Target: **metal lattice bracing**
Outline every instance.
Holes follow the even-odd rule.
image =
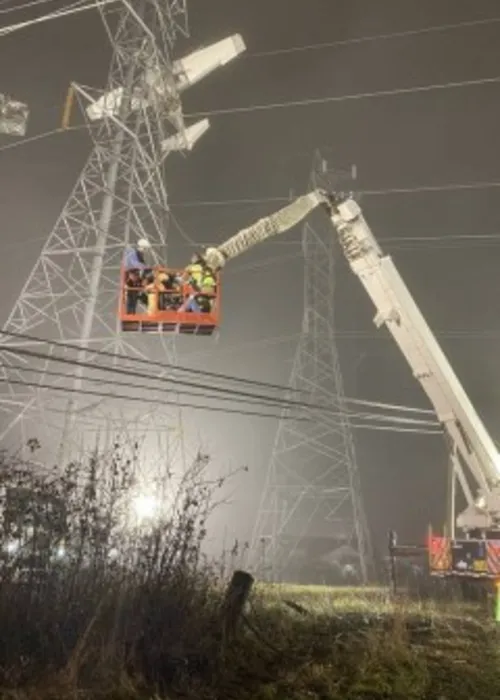
[[[340,570],[356,571],[359,579],[366,582],[369,556],[368,534],[362,504],[354,444],[346,413],[341,372],[335,342],[334,313],[334,252],[335,238],[330,227],[318,216],[319,226],[306,224],[303,230],[303,249],[305,266],[304,289],[304,310],[301,336],[296,352],[289,384],[290,392],[288,398],[326,408],[303,409],[301,416],[312,420],[293,420],[287,408],[279,425],[252,540],[254,562],[264,576],[279,580],[328,580],[337,562]],[[332,189],[331,175],[325,170],[325,164],[318,153],[315,159],[310,186]]]
[[[94,370],[99,364],[116,365],[112,357],[95,354],[102,350],[148,360],[153,356],[167,365],[175,361],[173,340],[155,337],[123,336],[118,329],[117,310],[120,265],[125,244],[147,237],[160,260],[167,261],[168,202],[164,176],[165,145],[183,129],[180,102],[173,87],[171,50],[178,35],[187,33],[186,5],[183,0],[142,0],[138,2],[123,1],[119,12],[100,9],[114,51],[105,93],[123,88],[120,110],[88,125],[93,144],[92,153],[55,227],[49,237],[3,329],[1,340],[0,413],[2,444],[15,447],[35,437],[46,450],[46,459],[54,459],[62,443],[66,451],[82,447],[89,430],[94,440],[115,430],[133,441],[146,430],[172,438],[172,431],[179,432],[180,420],[177,408],[172,413],[155,405],[150,411],[132,397],[145,398],[144,387],[117,387],[111,375]],[[145,78],[152,65],[170,86],[163,96],[149,88]],[[44,344],[8,333],[78,344],[80,351]],[[73,88],[83,108],[96,97],[77,85]],[[94,367],[57,363],[45,357],[50,352]],[[101,394],[128,395],[130,400],[104,398]],[[13,346],[39,355],[16,353]],[[128,364],[120,359],[118,365],[124,369]],[[154,420],[161,426],[152,431]],[[140,95],[140,106],[132,103]]]

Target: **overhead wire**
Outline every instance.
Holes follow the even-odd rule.
[[[43,353],[36,352],[27,348],[14,348],[8,347],[8,352],[16,356],[26,357],[70,365],[100,371],[104,371],[132,378],[151,380],[166,384],[173,385],[175,393],[185,393],[183,389],[179,390],[177,387],[185,386],[231,397],[236,397],[279,405],[283,408],[297,408],[319,411],[331,411],[332,407],[326,405],[307,403],[303,400],[285,399],[262,394],[257,394],[225,387],[215,386],[179,379],[157,376],[128,369],[122,367],[97,365],[94,361],[90,362]],[[357,417],[385,420],[391,420],[396,422],[435,426],[437,421],[401,417],[370,414],[362,415],[358,413]],[[383,407],[389,410],[393,410],[432,414],[432,411],[410,407],[400,407],[388,404]],[[353,400],[353,403],[360,403],[380,408],[382,404],[360,400]],[[3,369],[8,370],[10,365],[4,364]],[[349,410],[338,413],[349,414]],[[205,393],[202,398],[207,398]],[[284,387],[285,393],[288,388]]]
[[[190,408],[196,410],[208,410],[212,412],[267,418],[282,418],[281,414],[269,414],[258,411],[247,411],[235,409],[197,404],[175,400],[170,401],[165,399],[144,398],[127,394],[118,394],[71,387],[63,387],[51,384],[44,384],[37,382],[28,382],[20,380],[10,379],[0,379],[0,383],[12,385],[16,385],[39,389],[44,389],[69,393],[77,393],[78,395],[93,396],[106,399],[112,399],[129,402],[139,402],[143,404],[150,404],[166,406],[171,406],[179,408]]]
[[[342,417],[350,420],[366,420],[379,421],[383,424],[396,426],[438,428],[440,424],[435,421],[421,421],[410,419],[406,421],[400,421],[392,416],[355,412],[326,410],[328,417],[338,418]],[[183,390],[175,389],[174,394],[209,400],[224,401],[230,401],[235,404],[247,403],[261,407],[272,408],[280,408],[284,410],[290,410],[290,406],[285,403],[283,406],[279,399],[270,398],[264,401],[256,397],[256,401],[235,396],[223,397],[197,393]],[[129,389],[140,389],[150,391],[164,391],[161,387],[152,385],[142,386],[116,380],[105,380],[95,377],[85,377],[85,381],[102,384],[104,383]],[[72,375],[57,371],[43,369],[41,374],[62,379],[72,379]],[[41,370],[32,367],[14,366],[8,365],[9,370],[37,373]],[[318,409],[305,403],[301,403],[294,407],[302,409],[309,413]],[[148,379],[155,380],[155,376],[149,376]],[[323,411],[329,407],[319,407]],[[104,371],[104,368],[98,367],[96,369]],[[147,399],[143,399],[146,403],[149,398],[149,394]],[[298,416],[291,416],[292,420]],[[56,363],[58,358],[53,358]],[[7,366],[3,366],[4,371]],[[279,417],[285,415],[281,413]]]
[[[243,55],[247,58],[269,57],[279,55],[289,54],[316,50],[320,50],[358,44],[381,41],[442,32],[459,29],[492,24],[500,22],[500,17],[492,17],[453,23],[449,23],[414,29],[396,31],[388,33],[382,33],[371,35],[367,35],[329,42],[325,42],[253,52]]]
[[[301,421],[312,421],[314,417],[289,416],[281,414],[270,414],[257,411],[246,411],[235,409],[194,404],[188,402],[161,400],[152,398],[148,399],[140,397],[88,390],[71,387],[61,387],[56,385],[22,381],[23,380],[0,379],[0,384],[20,385],[32,388],[63,392],[109,399],[120,400],[128,402],[138,402],[178,408],[190,408],[194,410],[203,410],[228,414],[232,414],[270,419],[279,419]],[[351,424],[353,428],[381,429],[396,432],[442,435],[442,431],[417,428],[410,428],[395,426],[376,426]]]
[[[9,14],[36,7],[50,3],[56,2],[58,0],[32,0],[10,7],[3,7],[8,3],[4,2],[0,2],[0,14]],[[64,9],[66,10],[78,6],[82,5],[88,0],[76,0],[78,1],[68,4],[64,4],[54,12],[60,11]]]
[[[293,100],[271,103],[247,105],[193,112],[184,116],[191,118],[200,118],[248,113],[309,106],[332,103],[339,103],[384,97],[392,97],[401,95],[434,92],[461,88],[496,84],[500,83],[500,75],[481,78],[430,84],[403,88],[398,88],[375,91],[370,91],[334,96],[328,96],[316,98],[308,98],[300,100]]]
[[[58,134],[77,130],[88,129],[87,125],[76,125],[78,126],[66,127],[61,127],[44,132],[9,143],[0,146],[0,151],[3,151],[25,145],[29,143],[42,140]]]
[[[451,234],[447,236],[439,235],[423,236],[381,236],[376,239],[381,243],[389,244],[390,248],[421,249],[425,250],[432,249],[450,249],[466,247],[488,247],[500,244],[500,232],[496,233],[486,234],[473,233],[469,234]],[[2,245],[2,249],[12,249],[25,247],[28,243],[38,243],[47,240],[47,236],[33,236],[23,240],[7,241]],[[273,238],[266,241],[267,246],[293,247],[297,248],[302,246],[302,240],[279,239]],[[196,241],[190,236],[191,240],[185,242],[191,247],[197,248],[211,246],[217,246],[218,242],[204,242]],[[237,265],[236,270],[252,269],[253,263],[241,265]],[[225,270],[225,274],[231,273],[235,270],[234,266]],[[267,260],[261,263],[255,263],[256,268],[267,264]],[[301,253],[294,253],[290,258],[303,255]],[[277,257],[272,260],[277,261],[284,258]],[[410,244],[421,244],[414,247]]]
[[[63,17],[69,16],[89,10],[101,8],[111,4],[114,4],[120,0],[95,0],[84,4],[78,2],[68,8],[59,10],[28,20],[5,26],[0,28],[0,37],[5,36],[25,28],[38,24]]]
[[[500,187],[500,180],[492,180],[488,181],[480,181],[468,183],[446,183],[439,185],[423,185],[403,188],[365,189],[356,190],[356,195],[369,196],[383,196],[395,194],[413,194],[434,192],[491,189]],[[290,196],[278,196],[274,197],[250,198],[252,199],[239,198],[216,200],[183,200],[171,203],[171,207],[180,208],[218,207],[275,203],[285,203],[290,202]]]

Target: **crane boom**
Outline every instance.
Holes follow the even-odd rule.
[[[420,382],[449,438],[451,456],[467,502],[467,509],[457,518],[457,524],[466,530],[491,528],[498,523],[500,515],[500,503],[498,489],[500,478],[500,458],[495,445],[395,266],[390,256],[384,256],[357,203],[352,197],[332,198],[331,221],[336,230],[345,256],[352,270],[360,280],[374,304],[377,311],[374,321],[377,327],[386,326],[405,357],[416,379]],[[468,469],[477,484],[482,503],[478,503],[472,494],[464,473],[464,467]]]
[[[255,245],[262,242],[270,237],[286,232],[298,224],[311,212],[321,204],[328,204],[328,199],[325,194],[317,190],[301,196],[277,212],[261,219],[251,226],[240,231],[216,248],[209,248],[205,251],[204,258],[211,269],[216,272],[223,267],[226,262],[245,252]]]
[[[377,327],[386,326],[406,359],[414,375],[425,391],[448,438],[451,459],[468,506],[457,518],[457,525],[465,530],[500,528],[500,457],[495,445],[395,266],[390,256],[384,255],[364,217],[359,205],[351,196],[333,195],[320,190],[316,190],[300,197],[279,211],[242,230],[216,248],[208,248],[204,254],[205,262],[216,272],[227,262],[268,238],[288,231],[321,204],[326,208],[346,258],[353,272],[360,280],[376,308],[374,322]],[[476,482],[476,494],[471,491],[465,471],[469,472]]]

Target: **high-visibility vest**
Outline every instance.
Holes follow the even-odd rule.
[[[144,287],[147,295],[147,306],[149,315],[153,315],[157,313],[158,309],[158,288],[156,283],[152,283]]]
[[[203,277],[203,268],[201,264],[195,263],[197,264],[191,264],[185,269],[193,279],[199,286]]]
[[[214,289],[216,285],[216,281],[213,275],[211,274],[206,274],[203,278],[203,279],[201,283],[201,288],[208,291],[209,292],[213,292]]]

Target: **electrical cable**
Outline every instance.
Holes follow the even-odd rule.
[[[246,384],[278,390],[287,393],[304,393],[281,385],[236,377],[231,375],[181,367],[167,363],[153,362],[140,358],[132,358],[126,355],[102,350],[88,350],[96,356],[109,357],[115,360],[119,359],[158,368],[198,375],[198,376],[215,378],[220,380]],[[346,402],[376,408],[383,408],[389,410],[434,415],[434,411],[427,409],[423,409],[379,402],[374,402],[342,396],[341,399]],[[80,352],[82,348],[75,344],[58,341],[53,341],[26,334],[5,330],[1,330],[0,335],[17,338],[29,341]],[[164,377],[160,380],[175,384],[181,384],[194,388],[211,389],[210,386],[178,379]],[[5,344],[0,350],[14,354],[23,354],[33,357],[37,355],[34,351]],[[99,365],[72,360],[65,358],[57,358],[63,362],[69,362],[83,366],[88,365],[92,369],[99,369]],[[130,371],[113,366],[110,370],[116,373],[125,373],[129,376],[134,376]],[[218,387],[218,391],[223,393],[234,392],[234,389]],[[54,359],[54,356],[38,353],[42,359]],[[238,391],[239,395],[246,396],[256,396],[247,392]],[[148,378],[152,375],[143,375],[139,378]],[[292,406],[292,399],[288,403]],[[135,376],[140,376],[138,372]]]
[[[190,113],[185,115],[188,118],[200,118],[266,111],[331,103],[338,103],[385,97],[390,97],[408,94],[426,93],[468,87],[489,85],[500,83],[500,75],[459,81],[449,81],[445,83],[440,83],[402,88],[389,89],[377,91],[364,92],[335,96],[328,96],[320,98],[309,98],[301,100],[294,100],[263,104],[224,108]]]
[[[361,418],[399,422],[406,424],[415,424],[435,427],[438,423],[434,421],[383,415],[356,413],[339,409],[337,413],[332,412],[332,407],[325,405],[307,403],[303,401],[289,400],[263,395],[253,394],[237,390],[197,383],[160,377],[112,366],[101,366],[93,363],[41,353],[24,348],[16,350],[13,354],[48,361],[86,368],[104,372],[108,372],[134,378],[150,380],[178,386],[187,386],[192,388],[224,394],[232,399],[236,397],[261,403],[274,404],[274,407],[280,407],[287,410],[292,407],[317,411],[326,411],[333,415],[340,416],[351,415],[356,418]],[[175,394],[189,393],[182,390],[174,389]],[[11,366],[3,364],[3,370],[9,370]],[[196,394],[202,398],[210,398],[205,394]],[[58,372],[58,376],[69,376]],[[129,385],[116,382],[124,387]],[[220,395],[211,397],[221,399]],[[197,395],[190,393],[191,397]],[[42,375],[45,370],[40,371]]]
[[[50,3],[50,2],[54,2],[57,0],[29,0],[31,1],[12,7],[7,7],[4,9],[0,9],[0,14],[8,14]],[[69,9],[76,6],[83,5],[86,0],[78,0],[78,2],[71,3],[70,5],[64,5],[58,10],[65,9]],[[6,5],[5,1],[4,3],[0,2],[0,6]]]
[[[89,2],[88,4],[84,5],[77,3],[69,8],[42,15],[36,18],[4,27],[0,27],[0,37],[5,36],[25,28],[47,21],[76,14],[87,10],[96,9],[118,2],[120,0],[96,0],[96,2]]]
[[[383,430],[391,430],[403,432],[416,432],[420,434],[442,434],[442,429],[436,430],[430,430],[425,428],[413,427],[403,427],[395,423],[390,425],[391,416],[383,417],[389,419],[386,425],[363,423],[353,423],[352,420],[367,420],[371,418],[376,420],[379,417],[369,414],[365,415],[361,414],[354,414],[351,416],[344,414],[344,418],[347,418],[350,426],[360,429]],[[223,400],[230,400],[236,403],[245,403],[250,401],[240,399],[216,397],[212,397],[192,392],[180,391],[176,391],[175,394],[186,395],[208,399]],[[135,388],[161,391],[158,387],[131,385],[115,380],[107,383],[128,388]],[[317,416],[285,416],[281,412],[279,416],[269,416],[280,418],[286,417],[290,420],[302,420],[317,421]],[[48,371],[44,370],[43,374],[68,379],[72,379],[71,375],[65,374],[60,372]],[[96,382],[102,384],[102,379],[86,377],[85,381]],[[35,368],[14,368],[10,367],[10,369],[37,372]],[[342,413],[336,414],[329,414],[334,415],[342,416]],[[436,427],[440,425],[435,423]]]
[[[418,29],[403,30],[394,32],[350,38],[342,40],[291,47],[243,54],[243,58],[271,57],[272,56],[317,50],[321,50],[356,44],[375,42],[441,32],[484,25],[487,25],[500,22],[500,17],[488,18],[452,23],[431,26]]]
[[[0,151],[3,151],[25,145],[32,142],[37,141],[62,133],[84,129],[88,129],[87,125],[80,125],[71,127],[54,129],[28,137],[0,146]],[[44,240],[46,240],[45,236]]]
[[[90,390],[67,387],[16,380],[0,379],[0,383],[25,386],[32,388],[71,393],[78,393],[78,395],[94,396],[105,399],[123,400],[127,402],[131,401],[164,406],[171,406],[179,408],[190,408],[196,410],[204,410],[226,414],[232,414],[244,416],[271,419],[303,421],[311,422],[315,420],[315,417],[285,415],[281,414],[271,414],[260,412],[202,405],[185,402],[161,400],[152,398],[145,399],[141,397],[115,394],[107,392],[99,392]],[[360,429],[384,430],[394,432],[443,435],[441,430],[431,430],[419,428],[409,428],[397,426],[375,426],[367,424],[357,424],[349,422],[350,427]]]
[[[55,385],[47,384],[43,384],[36,382],[27,382],[19,380],[12,380],[0,379],[0,383],[13,385],[17,385],[40,389],[46,389],[52,391],[60,391],[68,393],[77,393],[80,395],[93,396],[106,399],[114,399],[129,402],[140,402],[143,404],[151,404],[181,408],[190,408],[196,410],[205,410],[219,412],[223,413],[265,418],[273,418],[282,419],[281,414],[269,414],[256,411],[246,411],[235,409],[202,405],[185,402],[163,400],[151,398],[147,399],[140,397],[101,392],[83,389],[77,389],[73,387],[62,387]],[[295,420],[311,420],[307,418],[292,418]]]
[[[379,196],[397,194],[409,194],[433,192],[472,190],[476,190],[496,188],[500,188],[500,180],[494,180],[492,181],[483,181],[468,183],[448,183],[440,185],[427,185],[404,188],[394,188],[363,190],[357,190],[356,193],[363,196]],[[281,196],[277,197],[246,199],[206,200],[189,200],[171,203],[171,207],[186,208],[230,206],[270,203],[290,203],[290,197]]]

